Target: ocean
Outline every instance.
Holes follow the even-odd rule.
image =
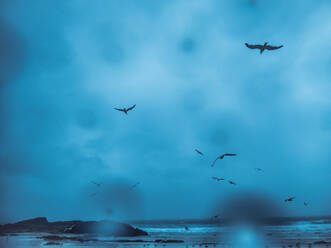
[[[324,218],[286,219],[275,219],[263,225],[234,224],[224,223],[223,221],[207,220],[154,221],[135,222],[133,225],[148,232],[148,236],[124,238],[118,238],[95,235],[79,235],[79,240],[67,240],[49,241],[39,238],[47,234],[36,233],[32,233],[0,237],[0,248],[21,248],[50,247],[69,247],[73,248],[86,247],[91,247],[95,248],[104,247],[174,247],[237,247],[248,248],[252,247],[256,248],[263,247],[326,247],[331,246],[331,217],[322,217]],[[74,235],[64,235],[67,237],[74,237]]]

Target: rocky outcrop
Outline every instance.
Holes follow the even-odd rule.
[[[0,234],[19,233],[35,232],[52,233],[60,234],[64,233],[79,234],[86,234],[93,233],[119,237],[122,236],[138,236],[149,235],[145,231],[135,228],[128,224],[110,221],[68,221],[50,222],[44,217],[36,218],[18,222],[13,224],[8,224],[0,226]]]

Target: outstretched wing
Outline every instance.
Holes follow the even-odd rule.
[[[136,104],[131,107],[126,110],[129,111],[135,108]]]
[[[262,49],[263,46],[261,45],[251,45],[247,43],[245,43],[246,47],[250,48],[251,49]]]
[[[279,49],[283,47],[283,45],[279,46],[271,46],[269,45],[265,47],[267,50],[274,50]]]
[[[91,181],[91,183],[99,187],[100,185],[100,183],[97,183],[93,181]]]
[[[236,156],[237,154],[226,153],[226,154],[223,155],[225,156]]]
[[[215,167],[214,166],[216,162],[219,158],[218,156],[213,162],[211,166],[211,167]]]
[[[116,110],[124,112],[124,109],[114,108]]]
[[[195,151],[199,154],[203,156],[204,154],[198,150],[196,148]]]

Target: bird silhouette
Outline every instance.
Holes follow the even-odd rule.
[[[212,177],[212,179],[218,181],[222,181],[220,180],[224,181],[224,178]]]
[[[135,183],[135,184],[131,186],[131,190],[132,189],[139,185],[141,183],[139,182]]]
[[[200,155],[203,156],[205,155],[200,151],[197,149],[194,150]]]
[[[102,186],[101,185],[101,183],[97,183],[93,181],[90,182],[92,183],[98,187]]]
[[[98,194],[96,193],[98,192],[95,192],[93,193],[89,196],[93,197]]]
[[[308,202],[304,202],[304,206],[308,206]]]
[[[218,159],[222,159],[226,156],[235,156],[238,154],[226,153],[222,155],[217,157],[213,162],[211,166],[212,167],[213,167]]]
[[[284,200],[285,202],[289,202],[293,201],[296,197],[291,197],[289,198]]]
[[[185,225],[185,230],[188,231],[190,229],[186,226]]]
[[[126,109],[127,108],[118,109],[120,108],[113,108],[116,110],[124,112],[125,114],[129,113],[127,112],[135,108],[136,104],[131,107]]]
[[[229,181],[228,180],[229,184],[236,185],[236,183],[230,180]]]
[[[260,50],[260,54],[261,54],[265,51],[263,50],[274,50],[279,49],[283,47],[283,45],[279,46],[274,46],[268,45],[268,42],[265,42],[264,45],[251,45],[247,43],[245,43],[246,47],[250,48],[251,49],[258,49]]]
[[[260,168],[255,168],[255,170],[260,171],[264,171]]]

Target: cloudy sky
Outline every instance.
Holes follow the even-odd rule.
[[[28,3],[22,0],[6,0],[0,2],[0,179],[1,199],[0,223],[38,216],[47,216],[50,220],[71,219],[101,219],[109,217],[121,219],[200,218],[210,216],[215,205],[226,201],[230,195],[254,194],[263,195],[280,205],[285,215],[331,215],[330,183],[331,167],[331,69],[331,2],[327,0],[278,0],[238,0],[234,1],[202,0],[133,1],[81,0],[37,0]],[[283,45],[283,49],[263,53],[245,48],[244,42]],[[224,152],[238,153],[237,157],[218,161],[214,168],[209,167],[215,157]],[[126,116],[113,107],[128,107],[137,103],[137,107]],[[212,176],[222,177],[237,182],[236,186],[211,180]],[[293,203],[285,204],[283,200],[291,196],[297,197]],[[204,158],[194,152],[195,147],[205,153]],[[138,181],[142,183],[133,190],[129,188]],[[101,187],[94,186],[91,181],[103,183]],[[256,172],[255,167],[263,168],[263,172]],[[310,202],[309,208],[303,205],[304,201]]]

